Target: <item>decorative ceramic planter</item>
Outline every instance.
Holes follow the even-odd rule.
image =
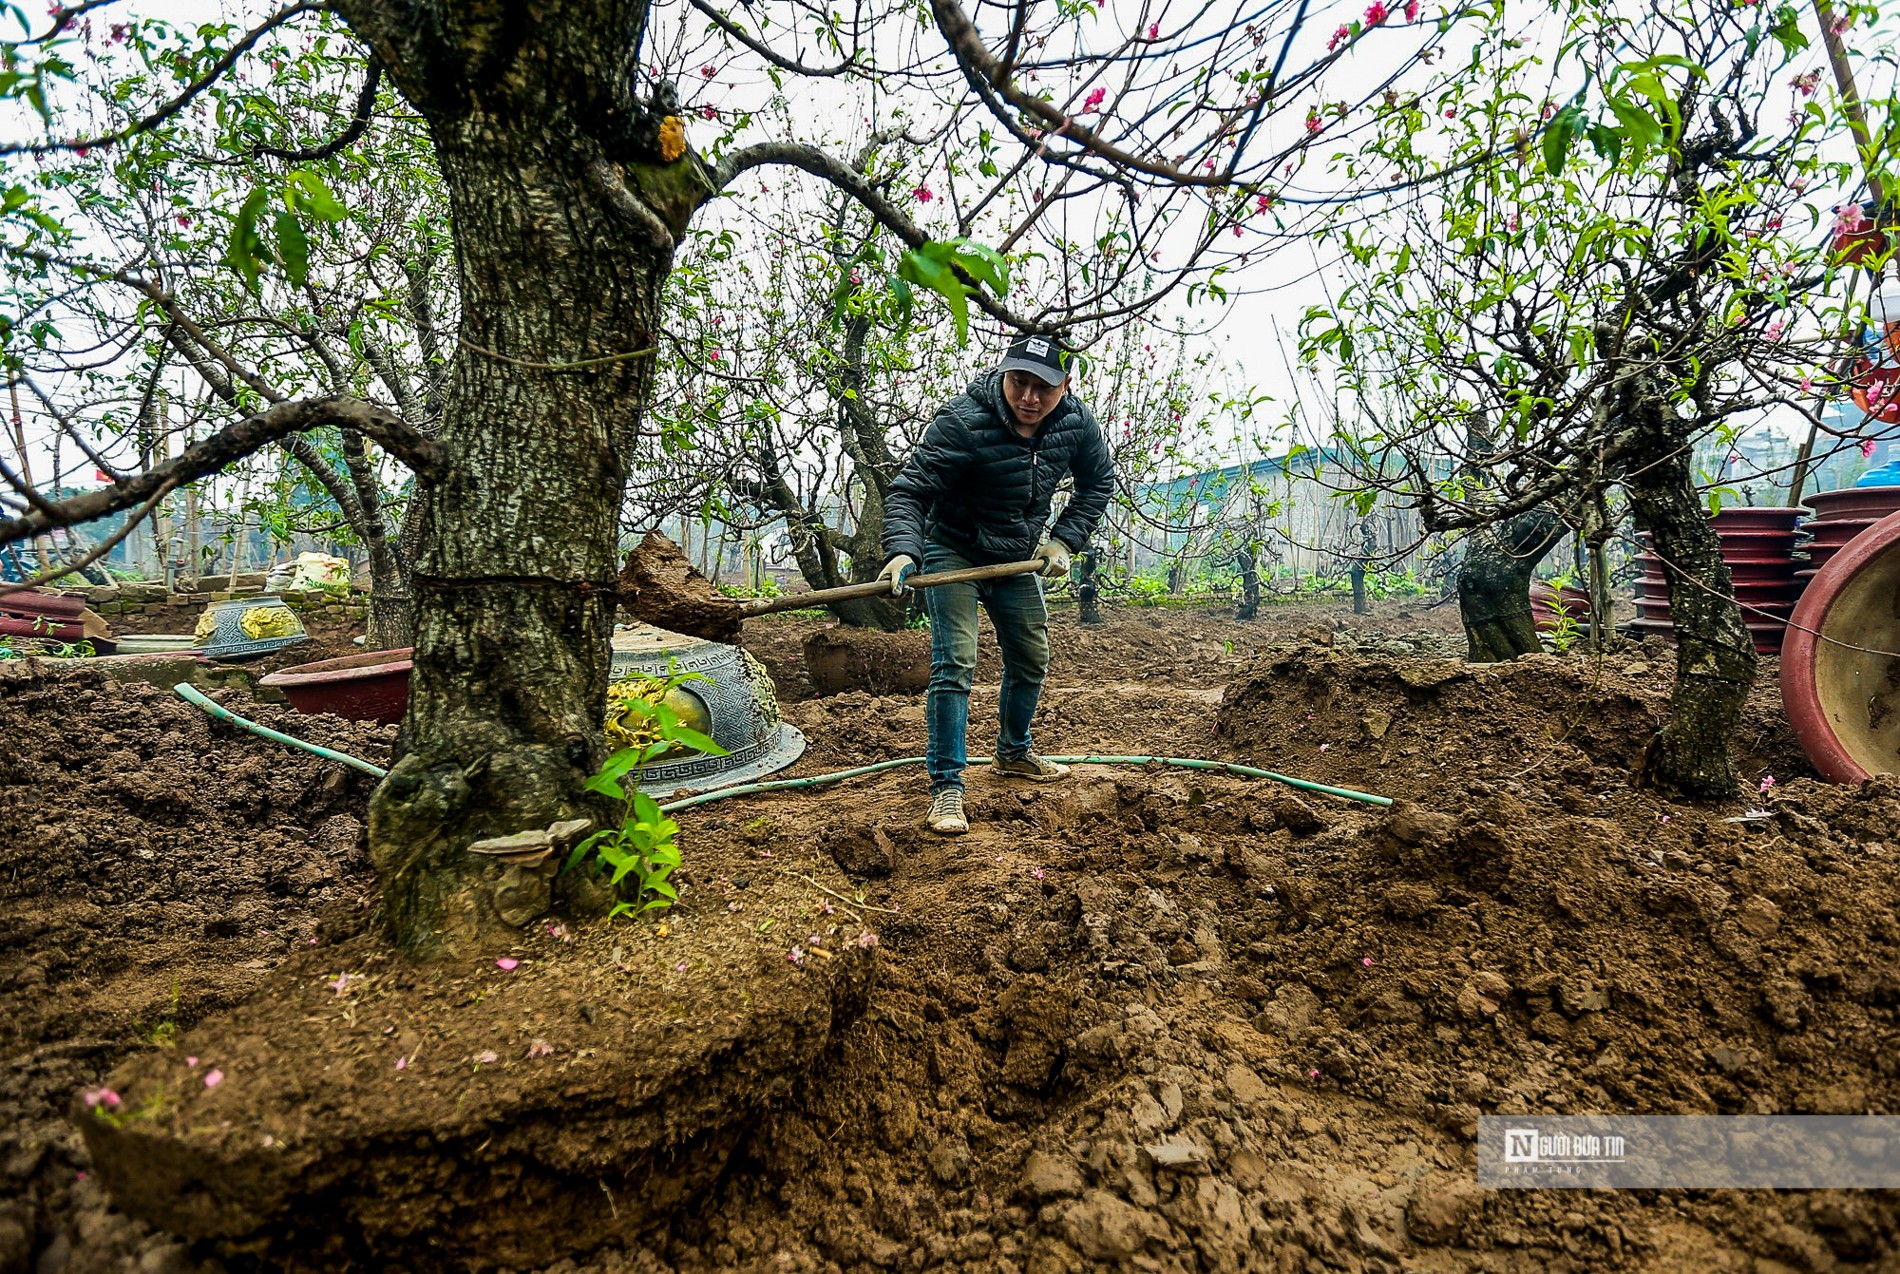
[[[673,671],[697,673],[702,679],[683,683],[668,698],[685,723],[699,728],[730,753],[719,758],[696,752],[669,752],[645,768],[640,788],[657,798],[685,788],[710,789],[751,781],[790,765],[805,751],[804,735],[781,719],[772,680],[761,664],[736,646],[702,640],[642,624],[614,633],[608,715],[610,737],[616,721],[637,727],[616,705],[617,698],[633,694]]]
[[[367,652],[285,668],[261,678],[258,684],[279,689],[297,711],[305,713],[328,713],[349,718],[393,724],[401,721],[406,710],[413,660],[411,647],[392,650]]]
[[[1900,773],[1900,657],[1890,653],[1900,651],[1900,513],[1895,513],[1851,541],[1814,575],[1791,620],[1781,670],[1783,705],[1808,757],[1823,776],[1837,783],[1857,783],[1876,773]]]
[[[201,615],[194,637],[196,647],[210,659],[237,661],[258,657],[307,639],[307,634],[295,613],[279,597],[265,595],[214,603]]]

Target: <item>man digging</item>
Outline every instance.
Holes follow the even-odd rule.
[[[922,565],[927,573],[1042,558],[1040,573],[935,587],[924,592],[932,636],[932,673],[926,696],[927,764],[932,795],[926,824],[945,836],[968,831],[963,795],[969,696],[977,657],[977,608],[988,610],[1004,664],[999,697],[999,736],[993,764],[1005,776],[1041,781],[1061,779],[1069,770],[1034,753],[1029,732],[1051,656],[1042,579],[1067,576],[1072,555],[1085,549],[1106,508],[1113,486],[1112,463],[1102,431],[1089,409],[1069,392],[1069,354],[1053,337],[1027,336],[1014,341],[1000,364],[942,407],[888,489],[882,543],[888,558],[880,575],[902,596],[905,578]],[[1052,497],[1063,478],[1073,475],[1075,492],[1058,520],[1049,528]]]

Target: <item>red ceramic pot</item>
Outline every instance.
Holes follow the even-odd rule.
[[[1732,506],[1723,509],[1710,520],[1720,536],[1732,531],[1792,531],[1805,510],[1798,507]]]
[[[1785,709],[1810,761],[1823,776],[1837,783],[1857,783],[1876,773],[1900,773],[1900,654],[1878,652],[1900,652],[1900,513],[1893,514],[1853,540],[1814,575],[1790,622],[1782,660],[1782,692]]]
[[[59,596],[23,589],[0,593],[0,635],[40,638],[52,641],[74,643],[86,639],[86,604],[83,598]],[[104,654],[113,648],[108,638],[94,637],[95,648]]]
[[[391,723],[400,722],[407,707],[413,648],[403,649],[376,651],[294,666],[264,676],[258,684],[281,690],[294,708],[303,713],[329,713],[354,719]]]
[[[1829,521],[1851,518],[1877,520],[1900,510],[1900,486],[1870,486],[1842,488],[1813,494],[1804,502],[1816,512],[1816,518],[1805,525],[1808,529],[1817,531]]]

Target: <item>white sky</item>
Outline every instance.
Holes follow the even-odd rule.
[[[1169,306],[1153,317],[1164,323],[1202,332],[1219,352],[1231,388],[1267,394],[1284,404],[1304,397],[1312,408],[1321,408],[1328,392],[1325,381],[1295,370],[1295,328],[1307,307],[1326,303],[1345,278],[1314,240],[1295,240],[1230,275],[1234,298],[1225,308]],[[223,0],[127,0],[99,15],[100,21],[122,19],[125,14],[160,16],[179,22],[231,19],[249,24],[264,6]],[[865,90],[843,88],[835,81],[812,83],[793,81],[787,85],[794,118],[855,116],[863,106],[853,95]],[[760,76],[751,84],[733,83],[730,75],[708,85],[683,76],[689,106],[700,96],[723,107],[754,103],[772,88]],[[1381,49],[1370,40],[1330,74],[1375,82],[1390,70],[1398,54],[1397,40]],[[1364,6],[1356,0],[1315,7],[1306,32],[1316,53],[1335,25],[1357,17]],[[1301,172],[1290,193],[1322,194],[1340,184],[1325,172],[1323,147]],[[1550,46],[1556,37],[1545,9],[1513,6],[1512,14],[1530,14],[1522,34],[1535,46]],[[1111,0],[1098,20],[1126,27],[1143,23],[1149,9],[1141,0]],[[735,208],[714,208],[701,215],[745,227],[749,220]],[[1824,66],[1817,37],[1807,55],[1786,70],[1789,77],[1808,65]],[[1843,192],[1816,190],[1811,197],[1820,208],[1838,201]],[[6,130],[38,124],[34,118],[0,118]],[[1863,93],[1893,92],[1891,85],[1862,85]],[[1333,88],[1333,96],[1349,96],[1351,85]],[[1812,13],[1802,6],[1803,23],[1812,27]],[[1312,412],[1311,419],[1324,421],[1324,409]],[[763,177],[767,182],[787,179],[778,174]],[[691,49],[675,50],[678,57],[690,57]],[[1831,81],[1823,77],[1824,91],[1831,91]]]

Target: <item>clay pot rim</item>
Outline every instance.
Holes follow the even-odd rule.
[[[1842,590],[1875,558],[1900,549],[1900,512],[1894,512],[1845,546],[1813,574],[1790,620],[1783,648],[1781,683],[1784,709],[1809,759],[1824,777],[1836,783],[1857,784],[1872,776],[1847,750],[1828,724],[1826,711],[1819,701],[1814,667],[1827,615]]]
[[[410,672],[413,666],[413,648],[399,648],[391,650],[369,651],[290,667],[268,674],[259,680],[259,684],[278,688],[316,686],[369,679],[376,676],[393,675]]]

